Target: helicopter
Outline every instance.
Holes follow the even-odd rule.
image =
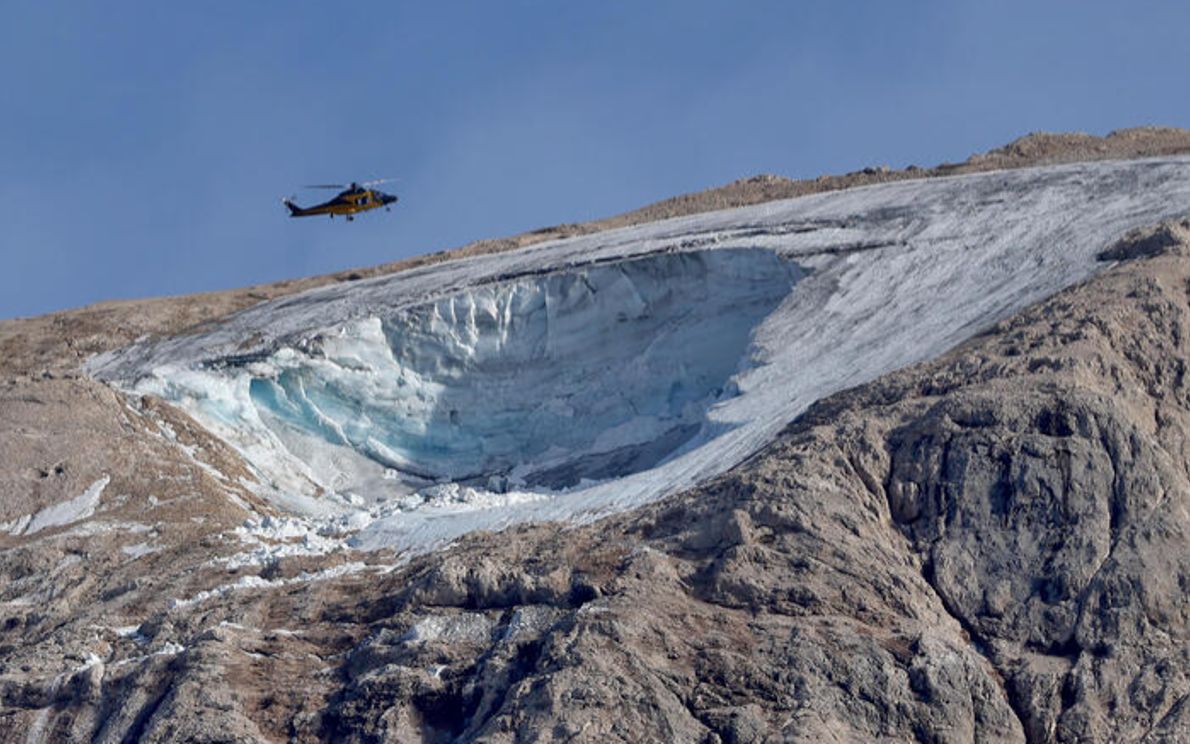
[[[383,207],[388,211],[389,205],[398,201],[398,197],[378,190],[372,187],[393,179],[379,179],[362,183],[352,182],[348,184],[321,184],[305,186],[304,188],[333,189],[342,189],[332,200],[306,208],[300,207],[292,201],[292,197],[280,200],[288,208],[291,217],[313,216],[326,214],[333,219],[336,214],[345,216],[347,221],[353,221],[356,213]]]

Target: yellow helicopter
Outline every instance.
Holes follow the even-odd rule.
[[[393,179],[379,179],[362,183],[309,185],[303,188],[342,189],[332,200],[306,208],[300,207],[289,198],[282,198],[282,203],[288,208],[291,217],[299,217],[327,215],[333,219],[335,215],[344,215],[347,221],[353,221],[354,214],[382,207],[389,211],[389,205],[399,201],[397,196],[385,193],[372,187]]]

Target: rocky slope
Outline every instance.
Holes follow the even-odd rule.
[[[3,325],[0,455],[0,658],[0,741],[453,741],[813,741],[1180,741],[1190,736],[1186,590],[1189,582],[1190,396],[1184,380],[1190,279],[1190,225],[1175,223],[1129,238],[1102,258],[1120,265],[1007,321],[945,356],[821,401],[742,467],[694,490],[586,526],[540,525],[470,535],[446,551],[405,561],[392,553],[301,550],[320,535],[284,538],[287,522],[253,497],[239,458],[176,409],[150,397],[132,401],[79,373],[80,359],[137,337],[216,316],[245,302],[243,295],[156,303],[152,314],[119,305]],[[268,520],[291,551],[270,550],[262,565],[241,565],[244,520]]]

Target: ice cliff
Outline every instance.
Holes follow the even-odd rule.
[[[768,250],[661,254],[479,287],[380,317],[370,315],[248,363],[224,368],[239,390],[234,397],[206,398],[200,405],[206,417],[248,429],[261,440],[272,437],[310,464],[310,479],[342,491],[383,494],[383,484],[367,483],[369,463],[425,480],[513,480],[551,487],[572,486],[582,478],[613,477],[648,468],[697,433],[704,411],[725,395],[725,386],[745,358],[752,326],[771,312],[789,291],[797,271]],[[350,473],[342,467],[351,452],[364,456]],[[162,390],[172,397],[189,394],[170,386]]]

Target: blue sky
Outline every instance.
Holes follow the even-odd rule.
[[[1033,130],[1093,132],[1151,123],[1189,127],[1190,5],[1184,2],[627,2],[501,2],[71,3],[7,0],[0,38],[0,318],[37,314],[103,300],[205,291],[369,265],[553,224],[598,218],[763,171],[802,178],[885,163],[895,167],[958,160]],[[402,200],[392,213],[369,213],[353,222],[288,219],[277,197],[296,193],[301,204],[326,195],[299,189],[300,184],[360,180],[391,175]]]

